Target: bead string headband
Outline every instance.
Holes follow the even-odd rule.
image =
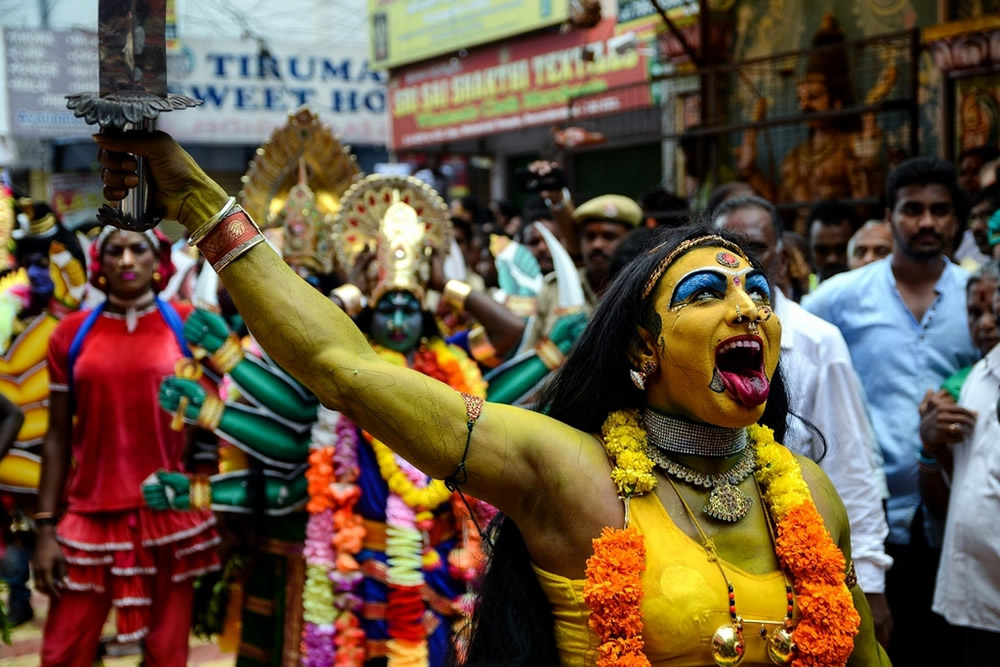
[[[676,247],[657,264],[644,286],[642,294],[643,299],[647,298],[665,271],[680,255],[697,246],[706,245],[710,242],[720,245],[735,253],[749,264],[749,261],[741,248],[734,243],[716,235],[706,235],[684,241]],[[655,252],[664,244],[660,244],[649,251],[649,255]]]

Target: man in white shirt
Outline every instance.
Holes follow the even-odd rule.
[[[1000,346],[995,346],[985,357],[974,365],[961,390],[959,405],[975,414],[975,424],[970,435],[952,448],[953,462],[949,503],[940,562],[932,609],[958,628],[956,666],[998,664],[1000,657],[1000,533],[997,521],[1000,510],[1000,427],[997,404],[1000,399]],[[994,298],[994,308],[1000,307],[1000,299]]]
[[[811,314],[783,295],[773,282],[785,267],[781,250],[782,222],[771,202],[755,196],[744,196],[725,201],[713,214],[716,227],[745,236],[743,247],[761,262],[772,284],[772,302],[782,324],[781,365],[792,413],[802,419],[790,416],[785,445],[794,451],[810,455],[818,446],[806,421],[821,432],[827,448],[820,465],[830,478],[844,503],[850,523],[852,555],[860,584],[869,602],[879,641],[887,647],[893,621],[885,597],[885,573],[893,563],[883,548],[888,529],[882,502],[889,494],[880,460],[876,460],[877,445],[867,414],[862,388],[855,372],[846,343],[836,327]]]

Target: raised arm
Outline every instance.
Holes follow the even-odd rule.
[[[306,385],[326,406],[337,409],[430,475],[441,479],[455,472],[466,448],[468,432],[465,402],[457,392],[430,377],[381,361],[348,316],[296,275],[266,244],[259,244],[220,271],[220,277],[251,331],[273,360]],[[468,482],[464,489],[514,515],[523,514],[521,499],[531,491],[536,498],[546,462],[564,442],[579,443],[582,434],[545,417],[514,408],[489,405],[477,423],[467,457]],[[155,196],[165,218],[178,220],[195,234],[226,204],[227,196],[171,138],[159,132],[149,136],[95,137],[100,145],[106,198],[119,201],[136,181],[134,159],[115,150],[144,154],[156,184]]]

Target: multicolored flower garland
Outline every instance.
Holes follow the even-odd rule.
[[[792,667],[829,667],[845,665],[852,652],[861,620],[845,582],[846,560],[825,527],[794,455],[775,441],[772,429],[752,425],[747,431],[758,455],[755,476],[762,489],[762,499],[776,526],[775,551],[780,564],[792,580],[801,615],[794,631],[796,651]],[[622,529],[607,527],[594,542],[594,555],[588,560],[584,598],[591,610],[590,626],[600,638],[597,663],[599,667],[618,665],[644,667],[650,664],[643,652],[641,606],[645,550],[643,538],[633,526]],[[645,453],[647,438],[637,410],[611,412],[602,427],[605,447],[615,463],[611,475],[623,500],[652,491],[656,483],[652,462]]]
[[[356,612],[362,607],[358,590],[362,577],[355,555],[361,551],[365,534],[364,522],[353,508],[360,496],[356,430],[351,423],[337,413],[321,409],[312,433],[312,449],[306,474],[310,499],[306,510],[311,514],[307,524],[304,554],[306,561],[306,582],[303,594],[303,611],[302,664],[308,666],[360,666],[365,660],[364,635]]]
[[[362,603],[358,593],[363,576],[354,557],[362,550],[365,537],[364,521],[352,510],[360,495],[356,426],[341,416],[336,422],[336,438],[318,426],[324,421],[323,413],[313,433],[313,451],[307,476],[310,497],[306,547],[307,577],[304,599],[303,665],[361,665],[365,659],[365,638],[357,615]],[[385,480],[389,491],[386,510],[386,619],[390,638],[386,643],[388,663],[391,667],[422,666],[430,662],[424,618],[426,607],[423,597],[424,572],[445,566],[437,550],[427,544],[426,536],[434,527],[436,509],[451,500],[460,540],[447,558],[452,577],[469,582],[478,575],[485,561],[477,531],[469,530],[470,515],[439,480],[430,479],[369,434],[363,433],[374,452],[381,477]],[[423,343],[414,355],[413,368],[462,392],[485,396],[486,385],[475,363],[458,348],[437,339]],[[464,645],[456,630],[465,627],[472,612],[472,594],[467,591],[451,602],[460,617],[455,622],[457,653],[464,654]],[[405,355],[373,344],[380,358],[406,368]],[[470,499],[478,518],[489,520],[492,508]]]

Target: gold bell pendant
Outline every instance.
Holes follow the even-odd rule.
[[[770,660],[777,665],[790,665],[796,649],[791,629],[783,626],[772,631],[769,636],[767,642],[767,653]]]
[[[718,628],[712,637],[712,655],[715,663],[721,667],[734,667],[741,664],[745,651],[742,629],[734,624],[726,624]]]

